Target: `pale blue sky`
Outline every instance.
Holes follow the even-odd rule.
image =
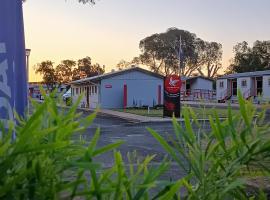
[[[47,59],[57,62],[64,59],[76,59],[88,56],[92,57],[93,61],[106,65],[106,70],[111,71],[121,59],[130,60],[139,54],[139,41],[145,37],[158,32],[163,32],[170,27],[176,27],[180,29],[184,29],[194,33],[199,37],[205,40],[220,42],[223,46],[223,64],[226,68],[232,55],[232,47],[238,42],[245,40],[251,44],[256,40],[270,40],[270,0],[98,0],[96,5],[92,6],[79,4],[74,0],[28,0],[24,7],[26,42],[27,47],[32,49],[31,60],[32,65]],[[33,82],[38,79],[32,72],[30,78]]]

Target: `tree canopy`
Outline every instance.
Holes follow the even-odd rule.
[[[253,47],[250,47],[246,41],[244,41],[234,46],[234,57],[228,69],[228,73],[240,73],[244,72],[257,71],[270,70],[270,41],[256,41],[253,45]]]
[[[94,76],[105,73],[104,72],[105,67],[104,64],[101,68],[101,65],[97,63],[96,64],[92,64],[91,59],[90,57],[84,57],[86,58],[79,59],[77,62],[72,60],[64,60],[59,64],[55,67],[53,62],[48,60],[37,64],[35,67],[35,72],[41,74],[42,76],[42,81],[46,84],[49,89],[54,90],[55,88],[60,86],[61,84],[65,84],[71,82],[71,81]]]
[[[166,32],[162,33],[156,33],[141,40],[139,46],[142,53],[137,57],[134,58],[132,62],[134,63],[143,64],[149,67],[154,72],[163,74],[168,75],[174,73],[179,74],[179,67],[180,65],[180,74],[185,76],[189,76],[197,72],[204,76],[211,77],[215,77],[218,71],[221,67],[222,51],[222,45],[216,42],[208,42],[203,40],[199,38],[195,34],[185,30],[181,30],[176,28],[169,28]],[[179,55],[180,57],[180,63],[179,60]]]

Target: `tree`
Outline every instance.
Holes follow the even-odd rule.
[[[122,59],[123,60],[120,60],[118,64],[117,63],[116,67],[118,70],[122,70],[127,68],[131,66],[131,62],[126,61]]]
[[[105,68],[104,64],[101,68],[101,65],[97,63],[93,65],[90,57],[86,57],[81,59],[77,61],[78,67],[73,70],[73,80],[77,80],[80,79],[94,76],[102,74],[105,72]]]
[[[249,47],[247,42],[245,41],[244,41],[234,46],[234,57],[228,69],[228,73],[240,73],[244,72],[257,71],[270,70],[270,41],[256,41],[253,46],[254,47]]]
[[[154,72],[163,74],[168,75],[174,73],[179,73],[179,66],[181,66],[180,74],[185,76],[189,76],[197,70],[198,66],[198,53],[196,50],[197,41],[198,39],[195,34],[184,30],[180,30],[176,28],[170,28],[164,33],[157,33],[150,36],[140,41],[140,45],[139,46],[142,53],[137,57],[136,56],[136,61],[149,67]],[[179,54],[181,59],[181,63],[179,63]],[[180,46],[180,39],[181,41],[181,49]]]
[[[73,71],[76,65],[76,62],[72,60],[64,60],[56,67],[55,71],[57,78],[57,79],[60,84],[64,83],[68,83],[72,81]]]
[[[43,83],[46,84],[47,88],[51,91],[52,91],[58,87],[56,86],[59,86],[58,82],[58,78],[55,72],[55,70],[53,66],[53,62],[48,60],[37,64],[35,71],[35,72],[40,74],[42,75]]]
[[[216,77],[218,72],[221,68],[222,67],[221,63],[222,57],[222,46],[220,43],[214,42],[209,42],[201,40],[202,41],[198,41],[197,48],[198,48],[197,53],[198,51],[198,60],[197,65],[198,63],[198,67],[197,69],[200,74],[201,75],[210,78],[214,78]]]

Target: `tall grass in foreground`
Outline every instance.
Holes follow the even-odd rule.
[[[37,200],[60,199],[73,199],[79,197],[86,199],[136,199],[147,198],[149,195],[149,189],[155,187],[157,179],[163,172],[167,170],[168,165],[165,161],[155,168],[150,168],[149,163],[153,160],[154,156],[148,156],[144,160],[138,161],[130,155],[130,161],[135,159],[136,167],[131,163],[128,169],[126,168],[121,155],[116,149],[124,142],[121,141],[97,148],[97,144],[100,134],[100,129],[97,129],[95,133],[88,133],[92,135],[91,142],[80,140],[80,134],[85,132],[96,116],[96,112],[85,118],[80,117],[83,114],[76,111],[79,101],[69,109],[59,109],[52,93],[50,97],[45,96],[45,101],[41,105],[33,102],[34,108],[33,114],[24,119],[17,116],[17,125],[10,121],[8,130],[1,124],[2,137],[0,139],[0,199],[33,199]],[[104,169],[101,163],[95,162],[95,157],[113,150],[114,162],[111,167]],[[12,133],[16,133],[16,140],[12,139]]]
[[[152,129],[148,128],[150,132],[168,153],[171,157],[187,175],[172,185],[170,191],[164,199],[174,198],[179,200],[182,195],[186,199],[247,199],[250,197],[246,185],[248,179],[255,175],[269,177],[270,169],[270,124],[265,117],[265,110],[258,115],[256,113],[256,109],[251,103],[244,100],[239,92],[238,97],[240,108],[240,114],[236,115],[232,115],[232,110],[228,107],[228,118],[223,121],[220,120],[217,112],[215,118],[209,117],[211,127],[211,131],[202,135],[198,138],[196,133],[194,127],[200,128],[201,126],[192,110],[187,108],[183,110],[184,120],[184,128],[179,125],[174,118],[173,123],[175,131],[175,136],[176,140],[172,140],[173,146]],[[262,191],[257,191],[256,198],[267,199]],[[186,193],[182,194],[179,192],[181,188],[185,188]]]
[[[84,133],[94,120],[96,112],[85,118],[76,111],[79,101],[68,109],[59,109],[53,97],[45,97],[44,103],[38,104],[34,103],[34,111],[32,115],[24,119],[17,116],[17,125],[10,121],[8,130],[1,124],[2,137],[0,139],[0,199],[74,199],[78,198],[87,199],[130,199],[134,200],[145,199],[219,199],[247,199],[246,180],[256,172],[257,175],[269,176],[270,148],[270,125],[264,120],[264,111],[256,117],[255,110],[251,103],[245,101],[239,96],[241,114],[237,115],[232,115],[231,109],[228,109],[228,119],[224,121],[219,120],[218,115],[214,118],[210,117],[212,132],[201,134],[199,138],[193,129],[202,127],[191,109],[184,109],[184,127],[180,126],[174,118],[173,122],[176,140],[169,143],[158,134],[149,128],[150,133],[157,139],[174,161],[178,163],[179,167],[186,172],[186,176],[174,182],[166,181],[159,181],[161,175],[168,171],[170,162],[166,158],[156,167],[152,167],[151,163],[155,156],[151,155],[141,160],[132,154],[128,154],[129,163],[124,163],[122,156],[117,149],[123,142],[121,141],[101,147],[97,145],[100,135],[100,128],[94,133],[88,133],[92,136],[89,142],[80,140],[80,134]],[[111,166],[106,168],[94,158],[100,155],[111,151],[114,161]],[[262,199],[267,199],[262,192],[256,196]],[[16,133],[16,139],[12,140],[12,133]]]

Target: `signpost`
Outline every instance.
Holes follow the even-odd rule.
[[[175,75],[169,75],[171,76],[167,76],[164,81],[164,105],[163,116],[166,117],[173,117],[179,118],[180,116],[180,98],[181,80],[179,76]]]
[[[14,120],[13,110],[15,110],[19,115],[23,115],[26,110],[27,100],[27,85],[25,52],[24,33],[23,23],[22,0],[1,0],[0,3],[0,119],[7,127],[7,120]]]

